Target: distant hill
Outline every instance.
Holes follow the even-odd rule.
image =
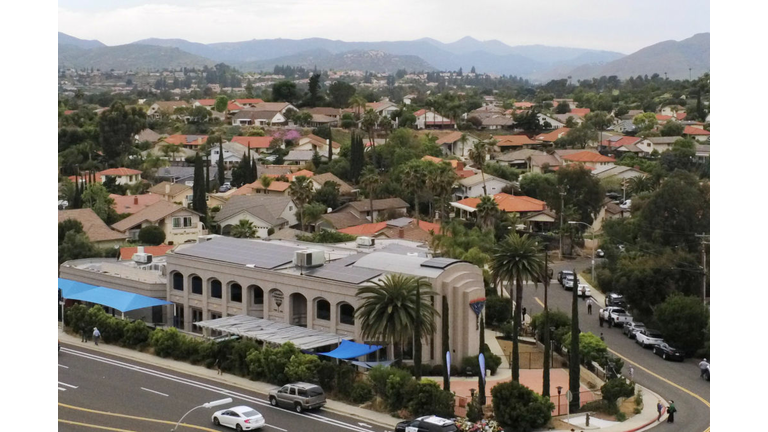
[[[318,49],[287,56],[271,59],[237,64],[238,68],[245,71],[252,71],[273,70],[275,65],[282,65],[301,66],[308,69],[316,68],[326,70],[361,70],[384,73],[393,73],[400,69],[405,69],[411,71],[431,71],[436,69],[418,57],[407,55],[394,55],[379,51],[372,50],[366,51],[350,51],[339,53],[332,53],[327,50]]]
[[[663,76],[666,71],[668,79],[689,79],[689,68],[692,77],[696,77],[710,71],[710,33],[701,33],[680,41],[665,41],[647,47],[625,57],[603,64],[578,66],[559,78],[563,78],[570,74],[573,80],[615,75],[621,78],[640,75],[652,75],[656,73]]]
[[[215,62],[208,59],[185,52],[177,48],[163,47],[144,45],[134,45],[106,46],[89,49],[84,49],[68,44],[59,44],[58,63],[60,67],[82,68],[91,67],[106,70],[112,69],[123,70],[151,69],[212,66]]]
[[[59,45],[71,45],[79,48],[86,49],[107,46],[101,42],[97,40],[87,40],[79,39],[61,32],[58,32],[58,41]]]

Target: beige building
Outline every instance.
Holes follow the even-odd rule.
[[[357,249],[352,245],[346,248],[294,242],[251,240],[215,237],[207,241],[180,246],[166,256],[168,281],[167,300],[174,303],[174,323],[183,330],[201,332],[195,322],[237,315],[245,315],[336,334],[360,342],[377,342],[362,339],[359,320],[355,318],[355,310],[363,302],[357,295],[358,288],[394,272],[428,278],[437,294],[433,299],[436,309],[440,312],[443,295],[448,299],[449,317],[436,317],[437,332],[424,341],[422,356],[425,363],[437,364],[442,362],[441,332],[443,319],[449,319],[450,344],[453,364],[459,366],[464,357],[477,354],[479,347],[477,320],[469,301],[485,296],[482,272],[477,266],[459,260],[429,257],[424,249],[395,244],[367,249]],[[316,261],[324,262],[315,267],[297,267],[294,263],[294,256],[310,250],[317,251]],[[412,345],[405,347],[402,358],[406,360],[412,358]],[[389,347],[385,358],[395,359],[393,348]]]
[[[167,202],[176,203],[186,207],[191,203],[193,191],[192,187],[186,185],[181,183],[173,183],[165,181],[154,186],[147,191],[150,193],[162,196],[163,200]]]
[[[151,225],[159,225],[164,231],[166,236],[165,244],[172,245],[180,244],[192,240],[197,240],[199,236],[207,234],[200,219],[200,214],[185,207],[164,201],[159,201],[142,210],[112,225],[113,229],[125,234],[132,240],[137,240],[141,228]]]

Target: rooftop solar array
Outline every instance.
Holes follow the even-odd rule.
[[[425,261],[420,266],[440,269],[444,269],[453,264],[458,263],[463,261],[455,259],[449,258],[432,258],[432,259]]]
[[[387,221],[387,226],[402,227],[408,226],[413,220],[413,219],[405,217],[401,217],[396,219]]]
[[[277,322],[245,315],[237,315],[211,320],[201,321],[193,324],[199,327],[206,328],[261,341],[282,344],[290,341],[300,349],[312,349],[330,345],[339,344],[344,338],[336,334],[292,325],[282,322]]]
[[[292,262],[295,251],[305,249],[279,245],[274,243],[224,237],[217,237],[208,241],[189,246],[176,252],[178,254],[244,265],[251,265],[258,268],[272,269]]]
[[[306,275],[331,280],[355,284],[359,284],[374,278],[382,274],[382,271],[371,270],[362,268],[338,266],[339,267],[331,266],[327,267],[322,267],[303,273]]]

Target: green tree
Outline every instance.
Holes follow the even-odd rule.
[[[164,231],[160,226],[154,225],[149,225],[142,228],[139,232],[138,237],[139,241],[143,244],[154,246],[159,245],[165,243],[166,235]]]
[[[221,136],[216,136],[219,146],[219,153],[217,165],[217,170],[218,184],[223,186],[226,180],[225,175],[225,171],[223,151],[223,140]],[[211,142],[211,139],[209,138],[208,142]]]
[[[369,165],[363,170],[359,181],[359,186],[366,191],[367,196],[368,195],[371,213],[371,222],[374,222],[373,217],[373,205],[374,195],[377,188],[381,182],[379,175],[374,167]]]
[[[578,214],[579,221],[591,224],[601,209],[605,194],[598,178],[592,175],[591,171],[579,164],[570,164],[558,170],[556,174],[559,189],[567,192],[564,198],[564,204],[566,209],[570,207],[574,208]],[[559,197],[554,197],[550,196],[550,200],[554,198],[553,202],[548,202],[551,208],[555,209],[558,214],[561,210]]]
[[[451,199],[454,185],[458,179],[458,176],[449,163],[445,162],[437,165],[428,172],[426,183],[427,187],[432,194],[437,199],[440,210],[440,219],[446,222],[449,218],[447,208]]]
[[[100,251],[93,245],[85,233],[79,233],[75,231],[70,231],[65,234],[64,239],[58,248],[58,261],[60,265],[66,261],[92,257],[97,257],[101,255]]]
[[[599,137],[598,131],[590,124],[585,122],[580,125],[570,130],[566,134],[555,141],[555,146],[562,148],[584,148],[591,142],[597,141]]]
[[[661,136],[667,137],[670,136],[681,136],[684,130],[684,126],[680,122],[669,120],[661,127],[660,132]]]
[[[658,122],[655,113],[651,112],[646,112],[636,115],[633,119],[633,124],[638,128],[638,133],[652,130],[656,126]]]
[[[367,104],[367,100],[363,96],[355,94],[348,101],[349,105],[354,111],[355,116],[356,120],[361,120],[362,116],[365,111]]]
[[[113,209],[114,201],[109,195],[110,195],[109,191],[100,183],[92,183],[86,186],[82,194],[82,204],[83,208],[90,208],[104,221],[109,224],[115,218],[116,214],[115,210]]]
[[[483,187],[484,195],[487,195],[487,192],[484,174],[484,167],[486,160],[488,152],[489,142],[480,140],[475,143],[473,148],[469,150],[469,158],[481,171],[483,182]]]
[[[555,108],[554,110],[555,114],[564,114],[568,113],[572,110],[571,109],[570,105],[566,102],[560,102]]]
[[[296,101],[298,97],[298,93],[296,85],[294,82],[287,80],[283,80],[277,82],[272,85],[272,100],[277,101],[292,103]]]
[[[311,200],[313,192],[313,188],[311,180],[305,176],[298,176],[294,178],[289,187],[289,195],[297,206],[299,215],[303,216],[303,211],[306,204]],[[304,217],[301,217],[301,230],[305,231]]]
[[[556,175],[552,173],[543,174],[539,173],[528,173],[520,179],[520,188],[523,195],[538,199],[547,202],[551,209],[553,203],[560,200]]]
[[[497,203],[493,197],[487,195],[482,197],[476,208],[476,216],[479,226],[483,229],[487,229],[491,228],[495,225],[495,221],[499,216],[500,211]]]
[[[204,216],[207,214],[206,189],[204,170],[202,163],[202,159],[199,153],[196,153],[194,161],[193,200],[192,205],[192,209]]]
[[[314,200],[323,204],[327,208],[336,209],[340,204],[340,187],[338,183],[328,180],[315,193]]]
[[[356,91],[354,86],[348,83],[341,81],[335,81],[328,88],[331,106],[338,108],[344,108],[348,106],[350,100],[354,95]]]
[[[254,224],[250,220],[246,219],[240,219],[237,224],[231,227],[230,232],[230,236],[237,238],[257,238],[257,230]]]
[[[84,233],[82,223],[77,220],[73,219],[67,219],[58,223],[58,245],[61,246],[68,232],[73,232],[76,234]]]
[[[313,202],[304,206],[302,215],[298,215],[300,220],[305,226],[314,224],[319,221],[322,215],[326,213],[327,207],[323,203]]]
[[[361,135],[353,131],[351,137],[350,155],[349,159],[350,167],[350,176],[353,182],[357,182],[362,172],[365,161],[364,148],[363,140]]]
[[[704,346],[706,339],[706,333],[709,323],[709,308],[702,301],[700,297],[686,296],[675,294],[669,297],[655,309],[654,314],[655,319],[659,324],[659,329],[664,336],[664,340],[672,346],[682,350],[691,355]]]
[[[305,127],[309,126],[312,121],[312,114],[307,111],[300,111],[294,115],[292,119],[294,123],[300,126]]]
[[[375,130],[378,124],[380,117],[378,113],[372,109],[368,109],[364,113],[361,126],[367,132],[375,165],[376,150],[375,143]]]
[[[598,131],[602,131],[606,129],[612,125],[614,120],[613,116],[609,113],[604,111],[595,111],[586,114],[584,123],[588,124]]]
[[[115,101],[110,105],[109,109],[100,114],[98,121],[98,128],[99,144],[103,152],[106,159],[113,164],[119,164],[120,159],[127,159],[128,154],[131,154],[134,140],[134,136],[146,127],[146,115],[144,111],[136,107],[126,108],[121,101]]]
[[[551,412],[555,408],[553,403],[516,381],[499,383],[491,389],[495,417],[501,425],[512,427],[515,431],[528,432],[539,429],[548,423],[551,417]]]
[[[505,282],[509,288],[511,298],[512,292],[512,287],[515,286],[515,308],[513,318],[513,337],[512,376],[514,381],[519,381],[520,371],[518,339],[522,318],[523,283],[534,279],[541,274],[543,263],[538,245],[535,240],[527,235],[520,236],[516,233],[512,233],[495,248],[491,266],[493,279],[502,290]]]
[[[403,167],[402,176],[402,184],[405,190],[413,194],[415,203],[414,208],[414,217],[418,220],[420,219],[419,196],[423,190],[427,179],[428,164],[432,163],[420,160],[412,160]]]

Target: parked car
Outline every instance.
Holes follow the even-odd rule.
[[[306,410],[320,408],[326,404],[326,398],[322,388],[314,384],[300,382],[285,385],[281,388],[270,391],[269,396],[269,400],[272,406],[281,406],[294,409],[300,413]]]
[[[620,294],[609,292],[605,297],[605,306],[609,306],[626,307],[627,305],[624,299],[624,296]]]
[[[650,329],[645,328],[636,332],[636,343],[640,344],[644,348],[651,346],[655,346],[663,343],[663,338],[662,334],[658,331]]]
[[[452,432],[459,431],[454,421],[435,416],[425,416],[412,420],[400,422],[396,425],[395,432]]]
[[[665,342],[663,342],[653,347],[653,353],[661,357],[665,360],[673,360],[684,361],[684,353],[677,349],[672,347]]]
[[[604,258],[605,256],[605,254],[603,250],[601,249],[597,249],[595,255],[598,258]]]
[[[591,297],[591,291],[589,287],[585,284],[579,284],[578,292],[578,296],[585,297]]]
[[[221,425],[235,429],[238,431],[249,430],[254,430],[262,428],[265,424],[265,420],[262,414],[250,407],[246,406],[237,406],[235,407],[226,409],[215,412],[212,416],[212,422],[217,426]]]
[[[645,329],[645,325],[640,322],[633,322],[627,324],[623,327],[622,331],[628,338],[633,339],[635,338],[635,333],[641,329]]]
[[[600,309],[599,313],[601,318],[608,323],[609,327],[618,326],[622,326],[633,321],[632,316],[622,308],[613,306]]]
[[[221,193],[229,191],[231,188],[232,187],[228,184],[224,184],[217,190]]]
[[[563,285],[564,283],[563,281],[565,277],[569,276],[569,274],[572,278],[574,275],[573,271],[569,270],[563,270],[559,272],[558,273],[557,279],[560,284]]]
[[[575,286],[576,282],[575,277],[572,275],[567,275],[563,278],[563,282],[562,284],[564,289],[568,290],[572,290]]]

